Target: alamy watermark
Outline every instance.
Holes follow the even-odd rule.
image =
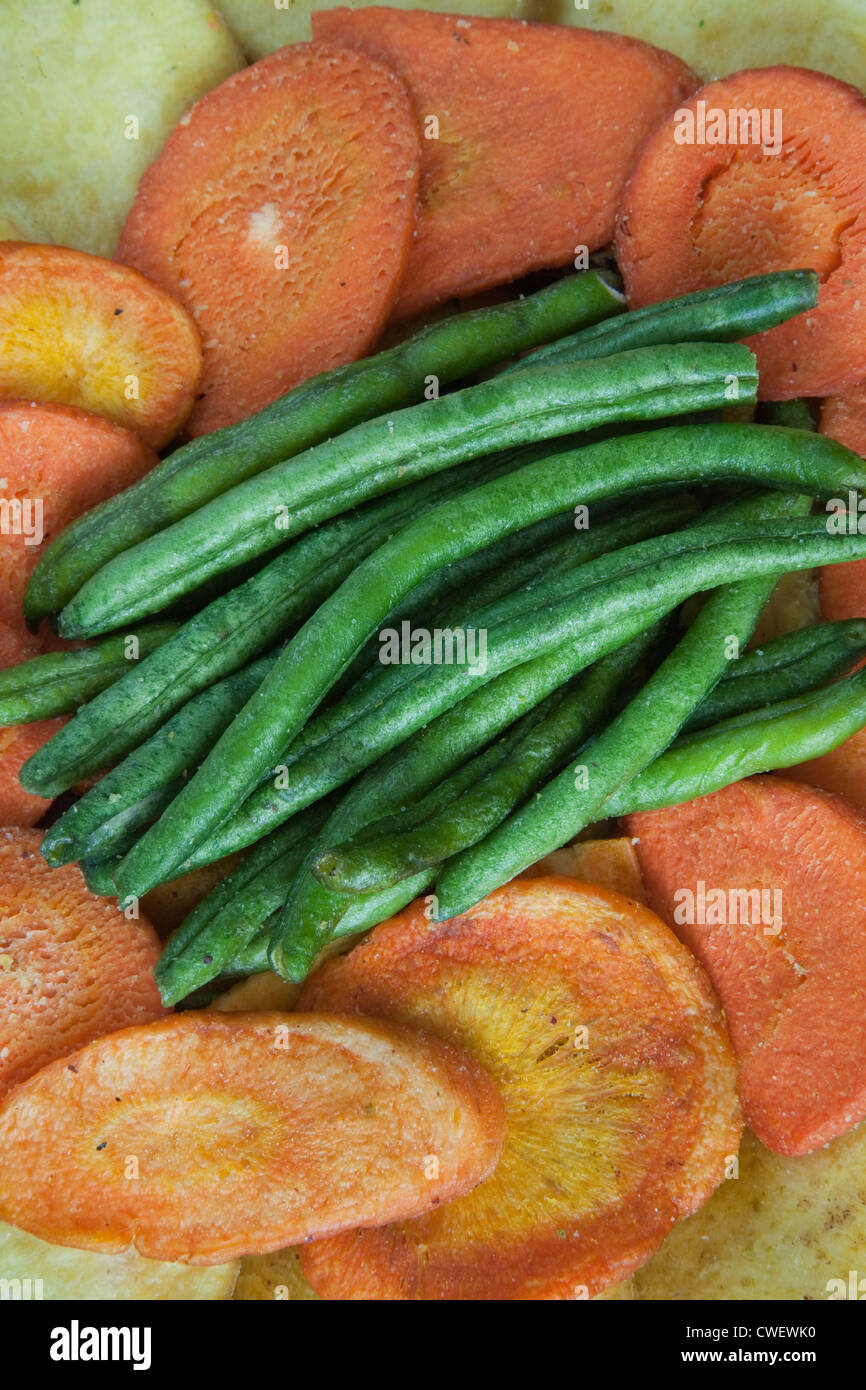
[[[763,926],[764,935],[778,935],[782,929],[782,893],[780,889],[757,888],[708,888],[704,880],[698,880],[695,889],[679,888],[674,891],[674,922],[678,925],[704,925],[708,926],[737,925]]]
[[[404,619],[399,628],[384,628],[379,633],[380,646],[378,658],[382,665],[463,665],[472,667],[483,675],[487,670],[487,628],[413,628],[410,621]]]
[[[25,545],[36,546],[41,545],[44,537],[43,498],[0,497],[0,534],[7,535],[23,536]],[[0,481],[0,489],[8,488],[8,480],[3,477]]]
[[[694,105],[677,109],[674,114],[674,142],[678,144],[704,146],[721,145],[760,146],[766,155],[777,156],[782,153],[782,108],[733,108],[727,109],[711,107],[701,99]]]
[[[824,504],[827,514],[826,529],[830,535],[866,535],[866,499],[854,490],[849,490],[847,499],[831,498]]]

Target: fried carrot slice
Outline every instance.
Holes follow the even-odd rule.
[[[191,434],[202,434],[246,417],[310,376],[360,357],[372,346],[388,318],[407,259],[414,226],[419,157],[418,132],[405,89],[392,72],[362,55],[315,44],[296,44],[253,64],[212,90],[185,115],[144,177],[121,237],[117,258],[138,268],[185,303],[201,329],[204,346],[202,393],[189,423]]]
[[[821,1146],[866,1116],[866,1017],[862,1006],[866,982],[866,946],[862,918],[866,884],[866,816],[840,798],[775,776],[759,776],[686,804],[627,817],[627,830],[638,838],[637,849],[651,901],[706,967],[724,1007],[739,1065],[740,1094],[747,1121],[767,1147],[784,1154],[803,1154]]]
[[[645,144],[629,180],[618,216],[617,257],[631,308],[758,273],[793,268],[814,268],[822,281],[817,308],[748,341],[758,356],[761,399],[776,400],[841,392],[866,378],[866,190],[861,173],[866,162],[866,98],[855,88],[808,69],[781,66],[740,72],[705,86],[659,125]]]
[[[555,876],[511,882],[463,916],[434,925],[418,901],[346,955],[328,962],[305,984],[301,1008],[351,1009],[428,1029],[464,1048],[486,1066],[503,1094],[508,1130],[499,1165],[473,1192],[418,1220],[314,1242],[301,1253],[305,1273],[315,1291],[328,1299],[546,1299],[590,1297],[623,1279],[656,1249],[674,1221],[699,1207],[723,1176],[725,1156],[736,1152],[740,1135],[733,1058],[716,1003],[701,969],[654,913],[606,889]]]
[[[132,432],[96,415],[68,406],[27,401],[0,401],[0,572],[0,620],[25,634],[22,604],[25,586],[44,546],[76,518],[110,496],[137,481],[157,462],[156,454]]]
[[[156,935],[144,918],[128,921],[113,902],[90,894],[76,865],[52,870],[40,856],[41,832],[29,829],[1,829],[0,834],[0,874],[3,908],[0,923],[0,1095],[23,1082],[44,1065],[65,1056],[105,1033],[166,1016],[152,973],[160,952]]]
[[[176,434],[191,409],[201,369],[201,345],[194,322],[177,301],[134,270],[86,253],[62,247],[0,242],[0,397],[63,403],[79,407],[135,431],[146,443],[159,448]]]
[[[108,1253],[133,1246],[146,1257],[208,1265],[248,1253],[262,1253],[327,1232],[419,1214],[471,1188],[496,1165],[503,1134],[502,1103],[489,1077],[475,1061],[437,1038],[378,1020],[276,1013],[230,1014],[202,1011],[115,1033],[44,1069],[11,1093],[0,1109],[0,1218],[52,1242]]]
[[[415,315],[443,299],[473,294],[538,269],[575,263],[581,245],[590,251],[612,240],[616,207],[636,152],[658,121],[697,86],[697,79],[679,59],[637,40],[603,32],[372,6],[357,10],[340,8],[312,14],[314,38],[359,50],[390,65],[408,85],[421,128],[421,212],[417,233],[394,316]]]

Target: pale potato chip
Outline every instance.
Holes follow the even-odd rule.
[[[614,31],[648,41],[679,56],[704,78],[721,76],[747,68],[786,64],[814,68],[866,89],[866,11],[861,0],[768,0],[729,0],[722,6],[688,0],[591,0],[585,8],[577,8],[573,0],[532,0],[532,18],[567,25]]]
[[[822,1149],[798,1158],[771,1153],[747,1130],[739,1153],[739,1176],[724,1182],[699,1212],[675,1226],[656,1255],[635,1276],[635,1298],[654,1301],[735,1300],[821,1300],[850,1297],[850,1289],[864,1279],[860,1296],[866,1297],[866,1125],[861,1125]]]
[[[801,628],[817,623],[821,620],[818,573],[815,569],[791,572],[782,576],[776,585],[759,618],[749,645],[754,647]]]
[[[634,1288],[634,1280],[633,1276],[618,1284],[611,1286],[595,1296],[593,1301],[616,1301],[631,1300],[635,1299]]]
[[[88,1300],[111,1301],[202,1301],[230,1299],[238,1274],[239,1261],[203,1267],[149,1260],[141,1256],[132,1248],[118,1255],[103,1255],[48,1243],[14,1227],[0,1223],[0,1299]]]
[[[66,0],[40,0],[38,7],[25,0],[5,0],[0,7],[0,127],[3,131],[3,159],[0,165],[0,207],[29,241],[48,241],[111,257],[143,172],[160,151],[170,131],[190,105],[244,64],[242,54],[218,12],[205,0],[148,0],[147,4],[118,4],[116,0],[90,0],[79,5]]]
[[[235,1301],[319,1301],[319,1297],[309,1285],[302,1271],[298,1247],[290,1247],[283,1250],[264,1255],[245,1257],[241,1262],[241,1267],[234,1293]]]
[[[301,986],[295,983],[284,980],[273,971],[265,971],[248,977],[239,981],[214,1000],[212,1007],[222,1011],[235,1012],[260,1011],[289,1011],[294,1008]]]
[[[574,879],[608,888],[642,904],[648,905],[637,855],[632,840],[626,837],[582,839],[552,853],[525,869],[519,877],[530,878],[553,874],[561,874]]]
[[[285,45],[311,39],[311,15],[314,10],[334,8],[334,0],[273,0],[223,0],[219,7],[246,53],[252,58],[259,58]],[[533,0],[418,0],[418,3],[396,3],[393,7],[405,9],[420,8],[433,11],[491,17],[513,17],[528,18]],[[369,0],[342,0],[346,8],[358,8]]]
[[[28,235],[23,226],[4,214],[0,212],[0,240],[29,240]]]

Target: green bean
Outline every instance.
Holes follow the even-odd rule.
[[[555,575],[565,576],[596,557],[686,523],[699,515],[699,505],[691,496],[672,495],[658,500],[619,503],[618,513],[585,530],[575,531],[573,517],[567,514],[567,539],[558,539],[505,569],[501,567],[486,581],[466,592],[459,600],[436,611],[429,620],[442,630],[491,625],[554,601]],[[360,729],[359,742],[377,738],[379,722],[395,722],[394,701],[409,698],[405,687],[463,678],[453,671],[408,664],[382,665],[378,660],[340,701],[314,717],[284,751],[280,766],[290,769],[319,746],[350,729]],[[392,612],[385,621],[391,627],[397,615]],[[369,716],[373,724],[360,725],[360,720]]]
[[[726,586],[710,597],[674,650],[623,711],[596,740],[588,762],[561,770],[533,799],[502,822],[479,843],[451,858],[436,878],[436,920],[454,917],[539,859],[570,840],[595,819],[611,795],[669,746],[690,714],[718,681],[732,652],[746,643],[774,584],[774,577],[765,576]],[[767,503],[769,518],[773,515],[772,503]]]
[[[269,970],[268,951],[273,920],[279,915],[276,911],[268,917],[263,925],[226,965],[223,974],[231,976],[248,976]]]
[[[624,816],[639,811],[659,809],[701,797],[754,774],[795,766],[834,750],[866,725],[866,667],[833,685],[726,720],[707,729],[683,735],[668,750],[610,798],[604,809],[605,817]]]
[[[477,842],[493,829],[579,746],[572,737],[580,707],[579,692],[550,713],[544,724],[521,740],[518,728],[505,766],[479,782],[469,795],[445,797],[437,816],[418,815],[398,833],[384,823],[372,842],[339,847],[321,857],[314,870],[323,882],[347,892],[369,892],[397,881],[401,876],[439,862]],[[723,680],[698,708],[704,723],[716,722],[722,714],[739,706],[749,708],[764,700],[768,676],[774,677],[773,690],[788,693],[815,685],[818,679],[851,664],[856,644],[866,639],[866,624],[857,624],[854,632],[825,634],[820,645],[813,635],[807,642],[798,633],[796,641],[780,639],[778,656],[774,650],[742,659],[743,671],[739,678]],[[726,698],[719,693],[729,687],[739,687]],[[740,509],[748,515],[754,505],[748,502]],[[766,494],[760,505],[766,516]]]
[[[403,619],[424,615],[424,623],[428,628],[453,626],[460,616],[451,621],[450,614],[464,615],[477,594],[495,597],[542,573],[547,564],[556,563],[557,545],[562,548],[575,537],[574,517],[571,511],[551,516],[437,570],[413,589],[388,615],[382,626],[396,627]],[[377,632],[362,648],[329,693],[329,699],[341,698],[360,681],[367,682],[385,671],[379,660],[381,642]]]
[[[385,623],[392,628],[404,619],[425,613],[425,626],[449,627],[464,620],[466,613],[544,575],[551,566],[557,565],[573,544],[577,524],[572,510],[554,515],[465,556],[437,570],[409,592],[389,614]],[[332,689],[328,699],[344,694],[356,681],[382,669],[379,662],[380,642],[378,633],[368,641]],[[629,499],[611,499],[601,502],[593,513],[593,523],[625,516],[635,504]],[[517,466],[543,456],[546,445],[535,445],[513,452]],[[613,431],[596,430],[576,439],[582,447],[598,438],[612,438]],[[640,506],[654,505],[656,497],[646,494],[639,499]],[[698,511],[701,506],[693,496],[688,504]],[[682,496],[675,497],[674,506],[686,504]],[[516,461],[518,452],[525,457]]]
[[[600,323],[537,349],[521,360],[517,367],[539,363],[579,361],[637,348],[688,341],[737,340],[765,331],[794,316],[815,307],[818,298],[819,278],[812,270],[794,270],[769,273],[679,297],[632,311],[608,323]]]
[[[701,343],[636,351],[577,365],[540,367],[489,381],[363,424],[231,489],[194,513],[113,559],[88,581],[60,615],[59,627],[64,636],[91,636],[159,610],[212,575],[268,551],[295,535],[368,499],[469,460],[515,446],[622,421],[661,418],[725,403],[735,385],[742,400],[755,398],[757,379],[752,355],[740,344]]]
[[[284,648],[274,668],[182,792],[138,845],[124,864],[124,892],[136,894],[168,875],[233,813],[278,762],[282,752],[385,613],[426,574],[447,561],[578,500],[583,502],[633,486],[656,487],[659,483],[746,475],[751,481],[804,488],[817,493],[837,492],[843,480],[865,478],[863,460],[829,439],[784,429],[746,425],[714,425],[681,430],[671,429],[602,443],[537,462],[442,505],[408,526],[362,563]],[[776,570],[817,564],[858,557],[863,537],[829,535],[824,519],[817,518],[799,523],[804,532],[777,532],[775,548],[754,543],[744,525],[742,540],[730,541],[734,563],[742,556],[752,578]],[[682,589],[672,602],[723,581],[731,574],[714,567],[719,551],[707,541],[706,576],[690,586],[689,576],[675,570]],[[561,627],[563,641],[587,626],[584,614],[571,613]],[[664,576],[650,575],[648,586],[664,583]],[[620,599],[612,600],[611,614],[621,612]]]
[[[176,632],[178,624],[165,622],[146,626],[126,634],[117,634],[87,648],[39,655],[0,672],[0,727],[19,725],[59,716],[75,710],[130,671],[132,665],[152,653]]]
[[[183,785],[183,778],[179,777],[167,785],[163,785],[118,810],[97,827],[91,842],[72,855],[66,850],[64,856],[64,863],[71,859],[101,863],[110,859],[115,868],[133,846],[144,829],[155,821]],[[112,886],[99,890],[114,895],[116,890],[106,872],[101,881]]]
[[[443,385],[624,308],[624,301],[611,277],[592,272],[563,279],[535,294],[431,324],[407,340],[375,356],[314,377],[247,420],[187,444],[164,460],[140,482],[84,515],[47,548],[31,578],[24,602],[28,622],[34,629],[42,618],[59,611],[106,562],[255,474],[369,418],[417,400],[435,381]]]
[[[406,814],[392,816],[364,829],[342,845],[318,853],[311,870],[323,886],[339,893],[367,894],[391,887],[401,879],[433,867],[484,836],[561,766],[563,759],[580,748],[593,727],[608,710],[622,682],[644,656],[656,635],[654,628],[603,659],[549,697],[541,706],[517,722],[497,744],[450,775]]]
[[[173,1004],[227,970],[232,962],[245,950],[266,919],[282,905],[312,839],[316,837],[332,808],[333,799],[317,804],[261,841],[231,874],[217,884],[169,938],[154,972],[165,1004]]]
[[[120,861],[119,856],[113,856],[105,860],[82,860],[79,866],[87,886],[90,891],[101,896],[112,897],[117,896],[114,881],[114,875],[117,866]]]
[[[113,874],[119,863],[118,850],[131,848],[140,831],[159,814],[183,785],[182,777],[197,763],[251,689],[274,658],[269,658],[200,694],[69,809],[45,835],[41,853],[54,865],[78,858],[101,861],[112,854],[111,862],[91,868],[103,892],[114,893]],[[244,806],[244,815],[235,818],[223,831],[228,849],[208,842],[184,866],[185,871],[254,843],[305,803],[302,777],[293,786],[293,797],[281,795],[270,783]],[[616,543],[654,532],[663,517],[658,503],[626,514],[622,521],[595,528],[592,534],[571,532],[575,563]],[[318,764],[313,751],[322,739],[313,735],[306,740],[308,775],[314,779],[309,799],[321,794],[324,769]],[[669,526],[693,514],[691,500],[674,496],[665,503],[664,518]],[[530,699],[539,697],[530,668],[511,698],[516,709],[527,708]],[[555,681],[562,679],[560,655],[554,651],[551,667]],[[303,733],[307,735],[328,716],[319,716]],[[387,732],[388,712],[383,711],[383,725]],[[507,680],[498,683],[508,693]]]
[[[125,756],[186,701],[221,677],[241,667],[310,614],[323,599],[400,525],[491,473],[495,476],[513,466],[511,459],[501,458],[489,462],[481,461],[426,480],[329,523],[301,539],[241,585],[211,602],[177,630],[171,639],[118,682],[93,700],[31,758],[25,776],[38,781],[45,795],[56,795]]]
[[[76,859],[103,859],[118,852],[128,833],[138,833],[163,810],[182,785],[191,768],[198,766],[217,737],[254,692],[277,658],[274,652],[200,692],[140,746],[132,751],[61,815],[45,833],[41,847],[42,856],[54,867]]]
[[[684,726],[684,732],[709,726],[731,716],[794,697],[849,672],[853,664],[866,655],[866,620],[852,619],[818,624],[786,634],[739,658],[715,688],[705,698]]]
[[[807,401],[802,399],[793,399],[788,401],[776,402],[765,402],[761,408],[761,414],[767,423],[785,427],[809,430],[814,430],[815,424],[810,407]]]

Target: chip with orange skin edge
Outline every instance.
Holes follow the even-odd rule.
[[[624,1279],[654,1252],[674,1222],[699,1207],[724,1176],[725,1158],[737,1150],[741,1130],[732,1053],[718,1007],[702,969],[653,912],[609,890],[555,876],[511,882],[457,919],[430,923],[421,900],[377,929],[349,954],[326,963],[303,987],[300,1008],[351,1010],[386,1017],[437,1033],[476,1057],[500,1086],[508,1133],[498,1167],[475,1191],[420,1219],[314,1242],[302,1250],[303,1269],[314,1291],[328,1299],[523,1300],[587,1298]]]
[[[0,1097],[44,1066],[75,1051],[101,1034],[167,1017],[152,973],[159,956],[159,942],[146,918],[127,919],[114,901],[90,893],[76,864],[52,870],[39,854],[43,834],[36,829],[0,828],[0,889],[3,907],[0,922]]]
[[[177,432],[191,410],[202,367],[201,340],[193,320],[178,301],[135,269],[70,248],[8,241],[0,243],[0,397],[66,404],[103,416],[132,431],[155,449],[167,443]]]
[[[49,1066],[13,1091],[0,1108],[0,1218],[45,1240],[109,1254],[133,1246],[148,1258],[207,1265],[300,1242],[318,1235],[421,1213],[475,1186],[497,1163],[504,1132],[502,1105],[493,1083],[478,1063],[439,1038],[378,1019],[281,1013],[230,1014],[200,1010],[114,1033]]]
[[[705,966],[723,1004],[738,1062],[740,1095],[747,1123],[764,1145],[777,1153],[801,1156],[819,1148],[866,1118],[866,1022],[862,1005],[866,984],[866,951],[862,907],[866,884],[866,814],[840,797],[775,774],[753,776],[681,805],[628,815],[625,827],[638,838],[638,853],[651,902]]]
[[[391,68],[343,47],[304,43],[282,48],[217,85],[186,112],[142,178],[118,245],[117,258],[141,271],[185,304],[200,328],[205,353],[201,388],[187,430],[195,437],[245,419],[310,377],[357,359],[371,351],[385,325],[403,277],[413,240],[420,153],[416,120],[405,88]]]

